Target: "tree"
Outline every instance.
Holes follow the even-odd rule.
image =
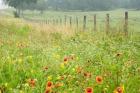
[[[39,1],[35,4],[34,5],[36,10],[39,10],[41,14],[45,11],[44,10],[48,9],[47,8],[46,1],[45,0],[41,0]]]
[[[132,8],[139,9],[140,9],[140,0],[131,0],[130,3],[132,4]]]
[[[66,10],[84,10],[82,11],[89,10],[105,10],[112,9],[113,6],[114,8],[115,3],[113,2],[117,0],[47,0],[48,6],[52,8],[52,9],[59,10],[57,9]]]
[[[36,0],[4,0],[4,3],[9,5],[10,6],[15,8],[17,10],[13,13],[15,13],[15,17],[20,17],[21,11],[22,10],[23,10],[24,5],[27,4],[36,3],[38,1]]]

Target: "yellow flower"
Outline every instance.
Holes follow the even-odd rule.
[[[109,89],[105,88],[104,87],[104,91],[107,91]]]
[[[60,74],[59,76],[58,74],[57,79],[60,80],[61,78]]]
[[[33,58],[33,56],[27,56],[28,61],[29,60],[32,60]]]
[[[22,59],[18,59],[18,63],[21,64],[22,64],[23,60]]]
[[[10,60],[10,57],[8,55],[7,59]]]
[[[72,71],[75,72],[75,68],[73,68]]]
[[[52,55],[57,59],[60,59],[60,55],[56,54]]]
[[[30,56],[29,55],[29,59],[32,59],[34,57]]]
[[[52,76],[51,75],[47,77],[47,80],[50,81],[52,80]]]
[[[15,64],[15,61],[11,61],[8,63],[12,64]]]
[[[29,84],[27,83],[24,84],[25,87],[29,87]]]
[[[24,93],[21,89],[19,93]]]
[[[65,64],[63,63],[61,63],[60,66],[63,70],[65,68]]]
[[[23,56],[23,53],[18,54],[21,56]]]
[[[34,73],[34,70],[31,70],[31,73]]]
[[[5,85],[6,88],[8,85],[8,83],[3,84]]]
[[[64,65],[67,65],[68,63],[68,61],[64,61]]]
[[[14,89],[10,88],[8,89],[12,91]]]
[[[125,91],[124,85],[120,86],[122,87],[123,91]]]
[[[79,57],[76,57],[76,60],[79,60]]]

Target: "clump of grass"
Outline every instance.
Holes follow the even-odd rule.
[[[6,21],[4,25],[0,20],[1,35],[0,36],[0,72],[0,92],[13,93],[13,92],[22,93],[43,93],[48,91],[60,93],[66,92],[69,93],[87,93],[90,91],[96,93],[119,93],[119,91],[130,93],[138,93],[139,91],[140,75],[139,77],[140,62],[140,56],[139,54],[140,50],[139,35],[134,33],[126,37],[122,33],[118,33],[107,35],[102,31],[94,32],[90,31],[84,32],[75,31],[75,29],[71,29],[68,27],[60,26],[42,25],[44,26],[34,23],[28,23],[17,20],[9,19],[10,20],[2,19]],[[21,24],[11,25],[13,21]],[[12,33],[12,35],[7,33]]]

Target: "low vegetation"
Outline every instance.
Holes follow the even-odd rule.
[[[100,28],[98,27],[99,30],[95,32],[89,30],[84,32],[79,29],[77,31],[73,28],[67,27],[63,25],[59,25],[55,26],[50,24],[49,26],[17,19],[3,17],[0,21],[0,93],[139,93],[140,91],[139,82],[140,84],[140,41],[139,28],[136,23],[136,25],[130,24],[129,35],[125,36],[123,32],[113,27],[108,35],[105,34],[105,29]]]

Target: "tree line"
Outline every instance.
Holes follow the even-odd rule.
[[[26,10],[39,10],[42,14],[44,10],[51,10],[64,11],[73,10],[90,11],[95,11],[110,10],[118,8],[129,8],[140,9],[140,0],[3,0],[4,2],[5,3],[12,7],[16,8],[15,15],[19,16],[21,11]]]

